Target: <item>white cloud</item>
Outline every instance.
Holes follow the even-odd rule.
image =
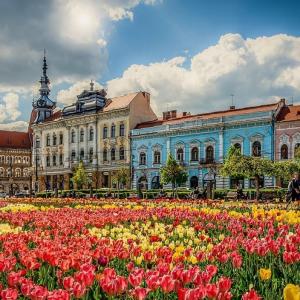
[[[3,99],[2,103],[0,103],[0,122],[2,122],[8,120],[15,121],[21,114],[21,113],[19,109],[19,97],[17,94],[13,93],[7,93],[3,98]]]
[[[121,94],[137,90],[145,90],[151,93],[153,107],[159,112],[168,108],[176,108],[180,110],[195,112],[210,111],[216,109],[222,109],[230,105],[230,94],[234,93],[237,106],[241,106],[265,103],[281,97],[289,98],[293,96],[295,100],[300,99],[300,38],[281,34],[268,37],[260,37],[253,39],[244,39],[240,34],[230,34],[222,35],[217,44],[216,44],[195,55],[189,60],[185,57],[176,57],[167,61],[158,62],[147,65],[132,65],[118,78],[108,81],[107,85],[110,96]]]
[[[57,100],[60,104],[65,105],[69,105],[77,101],[77,95],[79,95],[84,89],[89,90],[90,88],[90,82],[89,80],[85,80],[83,81],[78,82],[71,86],[67,89],[59,91],[57,96]],[[101,89],[102,87],[98,82],[94,82],[94,89]]]
[[[17,131],[27,132],[28,128],[28,123],[24,121],[15,121],[17,122],[13,122],[2,124],[0,124],[0,130]]]
[[[107,41],[102,38],[101,38],[97,40],[97,44],[102,48],[106,47],[107,45]]]

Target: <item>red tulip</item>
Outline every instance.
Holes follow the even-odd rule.
[[[18,291],[15,289],[11,288],[7,288],[7,289],[2,290],[1,295],[1,299],[4,300],[16,300],[18,297]]]
[[[175,284],[175,283],[171,276],[169,275],[164,275],[161,279],[160,284],[161,289],[162,287],[163,292],[168,293],[174,290]]]
[[[137,287],[133,290],[132,290],[130,294],[131,294],[134,299],[139,300],[144,300],[146,297],[149,291],[150,290],[145,288],[139,287]]]
[[[260,300],[262,299],[257,293],[254,289],[249,290],[251,291],[245,293],[242,297],[242,300]]]

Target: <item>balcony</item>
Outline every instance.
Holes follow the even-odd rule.
[[[202,158],[204,159],[200,159],[199,162],[200,165],[211,165],[216,164],[216,160],[213,158]]]

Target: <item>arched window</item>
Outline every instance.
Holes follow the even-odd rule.
[[[71,143],[75,143],[75,132],[73,129],[71,132]]]
[[[281,154],[281,159],[288,159],[288,146],[285,144],[284,143],[281,147],[281,152],[280,150]]]
[[[120,160],[124,160],[125,158],[125,152],[124,147],[120,147],[119,152],[119,158]]]
[[[50,165],[50,156],[47,156],[46,159],[46,166],[49,167]]]
[[[154,151],[154,164],[160,164],[161,162],[161,155],[160,151]]]
[[[21,177],[21,169],[20,168],[16,168],[15,171],[15,177]]]
[[[111,138],[114,138],[115,136],[115,127],[114,123],[111,127]]]
[[[213,163],[214,161],[214,147],[210,145],[206,147],[206,162],[209,163]]]
[[[76,154],[75,150],[72,150],[71,155],[71,162],[74,162],[76,158]]]
[[[241,152],[241,148],[242,148],[240,143],[235,143],[234,146],[235,149],[239,150],[240,154]]]
[[[29,175],[28,169],[26,168],[24,168],[23,171],[23,177],[28,177]]]
[[[5,174],[4,169],[4,168],[0,168],[0,177],[4,177],[4,172]]]
[[[104,139],[108,137],[108,129],[105,125],[103,128],[103,137]]]
[[[59,144],[62,145],[63,143],[63,133],[60,133],[59,138]]]
[[[139,164],[142,165],[146,165],[146,154],[143,152],[141,152],[139,158]]]
[[[89,153],[89,162],[92,163],[93,161],[93,148],[90,148]]]
[[[60,154],[59,157],[59,165],[63,165],[63,154]]]
[[[89,131],[89,141],[93,141],[94,139],[94,128],[91,127]]]
[[[82,161],[84,158],[84,149],[81,149],[80,152],[80,160]]]
[[[294,152],[294,156],[295,158],[299,158],[300,156],[300,143],[298,143],[295,145]]]
[[[38,136],[36,136],[36,144],[35,142],[36,148],[40,148],[40,137]]]
[[[46,146],[50,146],[50,134],[47,134],[46,139]]]
[[[181,162],[183,161],[183,153],[184,153],[182,148],[178,148],[180,149],[177,149],[176,156],[177,160]]]
[[[255,141],[254,143],[253,141],[252,148],[252,155],[256,157],[260,157],[261,155],[261,143],[259,141]]]
[[[111,160],[114,161],[116,157],[115,156],[115,148],[112,148],[111,151]]]
[[[54,166],[56,166],[56,155],[53,155],[52,159],[53,165]]]
[[[84,142],[84,129],[81,129],[80,132],[80,142]]]
[[[160,180],[159,176],[155,176],[152,178],[151,185],[151,189],[159,189],[161,185],[160,184]]]
[[[198,147],[193,147],[191,150],[191,161],[198,161],[199,159],[199,152]]]
[[[104,149],[103,152],[103,160],[105,163],[108,159],[107,158],[107,149]]]
[[[55,145],[56,147],[57,142],[57,138],[55,132],[53,135],[52,141],[54,142],[52,143],[54,147]]]
[[[120,124],[119,130],[120,134],[120,136],[125,136],[125,125],[124,124]]]

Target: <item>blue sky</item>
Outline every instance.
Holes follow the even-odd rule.
[[[84,86],[83,82],[92,78],[106,87],[111,96],[139,89],[148,90],[152,95],[154,107],[159,114],[166,106],[182,110],[185,102],[191,104],[186,108],[193,112],[223,108],[228,105],[231,93],[235,94],[237,104],[242,105],[261,103],[283,97],[290,99],[300,100],[300,55],[294,55],[300,48],[300,1],[243,1],[233,0],[225,1],[141,0],[137,1],[127,0],[122,1],[88,0],[84,4],[78,0],[60,2],[56,0],[48,1],[48,8],[36,0],[20,4],[19,0],[3,0],[0,5],[0,42],[8,47],[0,46],[0,98],[0,123],[7,124],[19,121],[27,121],[31,109],[32,85],[40,78],[42,48],[46,47],[48,52],[49,74],[52,84],[52,99],[57,100],[60,107],[71,102],[80,88]],[[159,110],[156,103],[165,103]],[[203,106],[209,99],[211,106]],[[20,33],[20,24],[25,17]],[[63,7],[62,3],[68,3],[69,6]],[[44,27],[40,28],[41,19]],[[17,34],[23,34],[18,38]]]

